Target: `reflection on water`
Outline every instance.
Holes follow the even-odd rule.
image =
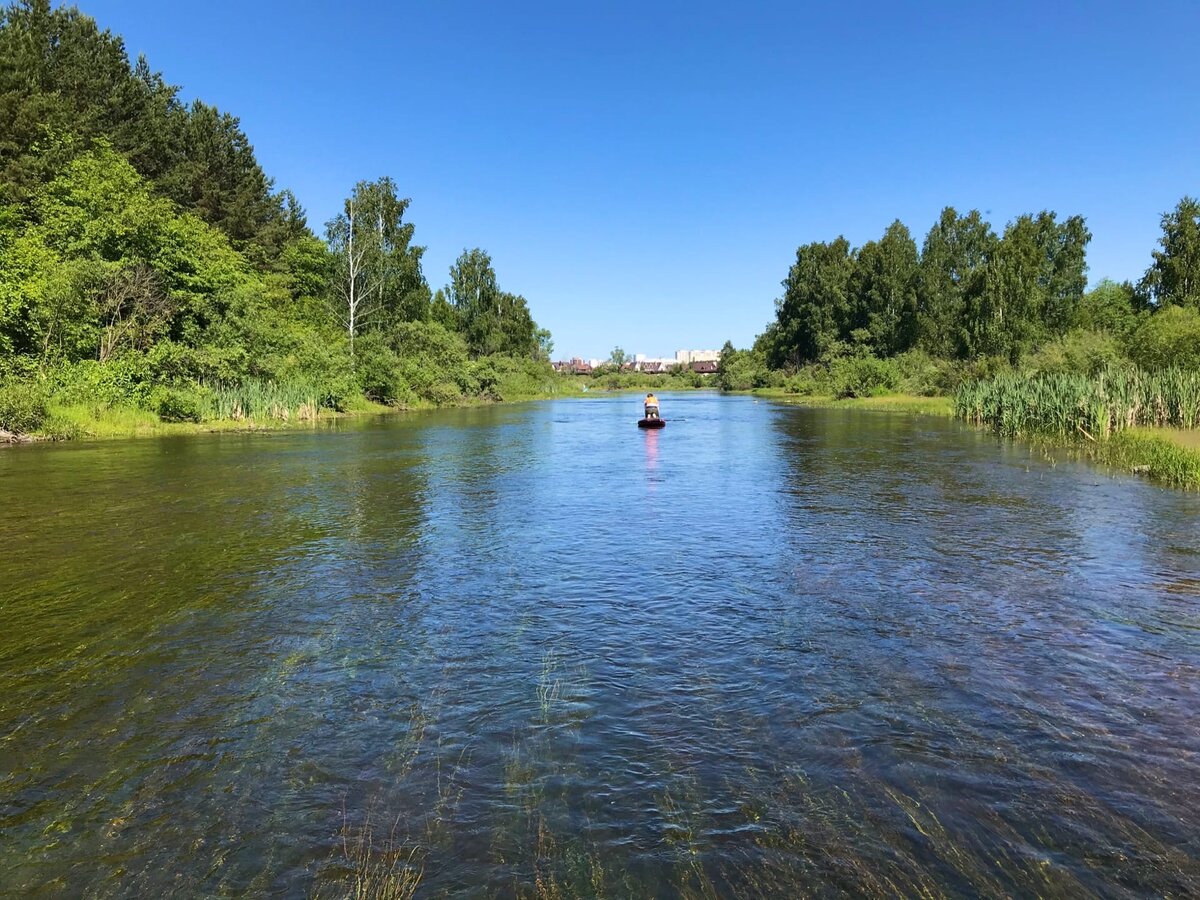
[[[1113,894],[1194,895],[1200,888],[1200,498],[1042,458],[940,419],[792,408],[700,393],[669,398],[673,422],[661,432],[636,429],[640,397],[606,398],[418,415],[319,432],[26,448],[0,454],[0,760],[0,889],[81,895],[340,892],[360,861],[419,882],[419,892],[478,895]]]
[[[656,429],[644,429],[642,439],[646,449],[646,472],[651,475],[656,472],[658,460],[658,446],[660,430]],[[658,481],[651,477],[648,481],[648,493],[654,494]]]

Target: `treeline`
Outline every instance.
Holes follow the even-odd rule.
[[[49,0],[27,0],[0,11],[0,431],[35,430],[56,410],[66,431],[113,408],[131,407],[169,419],[199,420],[232,410],[241,415],[297,415],[322,407],[342,409],[366,399],[392,404],[449,403],[469,398],[544,392],[554,382],[548,333],[538,328],[523,297],[500,289],[491,259],[480,249],[465,251],[452,268],[446,288],[431,293],[404,200],[391,178],[360,182],[318,239],[296,198],[267,177],[236,117],[199,101],[189,104],[142,57],[131,63],[122,41],[76,9],[52,8]],[[291,410],[279,397],[306,398]],[[274,397],[269,406],[256,406],[253,397]],[[240,390],[247,402],[226,402]]]
[[[1088,292],[1086,251],[1091,235],[1080,215],[1060,221],[1053,211],[1018,217],[999,235],[977,210],[964,214],[946,207],[919,247],[906,226],[896,220],[880,239],[853,249],[845,238],[799,246],[776,304],[776,316],[748,351],[725,346],[719,379],[727,389],[778,386],[801,392],[851,396],[902,389],[918,393],[948,393],[964,378],[983,377],[1010,370],[1089,374],[1128,362],[1153,371],[1173,366],[1200,367],[1200,203],[1188,196],[1162,218],[1163,235],[1143,278],[1137,283],[1104,281]]]

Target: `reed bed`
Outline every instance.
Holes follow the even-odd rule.
[[[1102,441],[1126,429],[1137,427],[1194,429],[1200,426],[1200,372],[1175,368],[1152,373],[1134,369],[1112,369],[1093,377],[1069,374],[1039,375],[1010,374],[983,381],[965,382],[955,395],[955,416],[1008,437],[1036,434],[1079,440]]]
[[[272,419],[284,421],[316,419],[319,407],[319,392],[310,385],[302,383],[277,383],[273,381],[251,379],[236,385],[217,385],[210,388],[211,396],[212,418],[238,420],[248,419],[261,420]]]

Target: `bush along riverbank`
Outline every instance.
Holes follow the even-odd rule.
[[[1008,438],[1029,438],[1071,448],[1099,463],[1144,475],[1164,485],[1200,490],[1200,372],[1175,368],[1150,373],[1132,367],[1104,371],[1093,377],[1074,375],[1005,375],[963,384],[955,394],[954,411],[959,418]]]
[[[48,440],[98,439],[220,431],[255,431],[314,426],[334,418],[453,406],[520,401],[581,394],[582,388],[575,379],[556,374],[548,364],[505,357],[468,360],[464,357],[457,367],[409,371],[410,378],[383,403],[370,398],[352,384],[251,379],[232,385],[191,382],[161,383],[151,375],[138,376],[118,366],[86,366],[81,369],[59,370],[42,379],[0,381],[0,444]]]
[[[389,176],[354,183],[334,215],[316,233],[292,192],[275,189],[236,117],[198,100],[184,104],[177,88],[142,60],[132,64],[121,39],[75,9],[42,2],[9,4],[0,10],[0,183],[0,439],[95,437],[194,429],[279,427],[359,412],[515,400],[576,390],[549,366],[550,334],[536,324],[524,296],[501,289],[491,257],[479,247],[462,251],[442,288],[432,291],[401,186]]]

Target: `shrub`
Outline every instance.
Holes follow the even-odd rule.
[[[899,369],[893,361],[880,359],[872,356],[834,358],[829,368],[833,394],[837,399],[873,396],[895,390],[898,386],[900,379]]]
[[[914,349],[897,356],[894,361],[898,369],[900,378],[900,387],[903,392],[919,396],[941,396],[951,394],[957,388],[961,375],[958,367],[951,361],[932,357],[923,350]]]
[[[1120,284],[1105,278],[1092,290],[1085,294],[1075,308],[1071,319],[1077,327],[1088,330],[1098,331],[1117,336],[1124,341],[1136,327],[1139,319],[1133,286],[1127,282]]]
[[[423,397],[438,406],[448,406],[461,402],[463,396],[457,384],[449,382],[438,382],[427,387],[423,392]]]
[[[961,381],[985,380],[1012,373],[1012,365],[1007,357],[999,355],[984,355],[970,359],[964,363]]]
[[[314,387],[301,383],[301,389],[315,398],[317,406],[339,412],[344,412],[352,399],[359,393],[355,387],[348,373],[343,373],[335,377],[329,379]],[[397,400],[402,398],[407,386],[402,379],[398,379],[395,385],[397,393]]]
[[[163,422],[201,422],[212,405],[210,399],[202,390],[161,386],[154,389],[151,395],[151,408]]]
[[[736,350],[723,355],[718,368],[718,384],[724,390],[748,390],[766,386],[771,378],[765,354],[754,350]]]
[[[55,399],[67,405],[83,405],[132,406],[152,410],[151,394],[156,381],[150,360],[141,352],[130,352],[113,358],[102,364],[95,360],[83,360],[58,367],[50,372],[50,380]]]
[[[1134,334],[1129,349],[1130,355],[1138,365],[1145,369],[1154,370],[1176,367],[1195,370],[1200,368],[1200,313],[1190,308],[1171,306],[1152,315],[1143,321]]]
[[[27,434],[38,430],[47,420],[47,399],[45,390],[38,384],[23,382],[10,382],[0,385],[0,431],[6,431],[13,434]]]
[[[798,370],[785,375],[781,386],[790,393],[805,396],[824,394],[830,391],[828,373],[822,366],[813,365],[804,367]]]
[[[1117,367],[1127,362],[1117,340],[1110,335],[1091,330],[1075,329],[1061,337],[1045,344],[1024,361],[1023,368],[1038,374],[1074,374],[1094,376],[1107,369]]]
[[[500,401],[533,397],[556,393],[561,380],[548,363],[540,360],[494,355],[476,360],[471,367],[472,380],[475,386],[474,393],[484,398]]]
[[[404,322],[396,325],[390,336],[392,348],[398,359],[398,374],[403,383],[418,397],[437,404],[460,402],[464,393],[472,394],[478,391],[478,383],[473,377],[465,343],[460,336],[449,332],[442,326],[433,322]]]
[[[378,333],[370,333],[361,337],[356,343],[354,363],[354,370],[360,388],[365,396],[378,403],[391,404],[396,402],[401,392],[400,387],[404,382],[399,371],[399,361],[395,353]]]

